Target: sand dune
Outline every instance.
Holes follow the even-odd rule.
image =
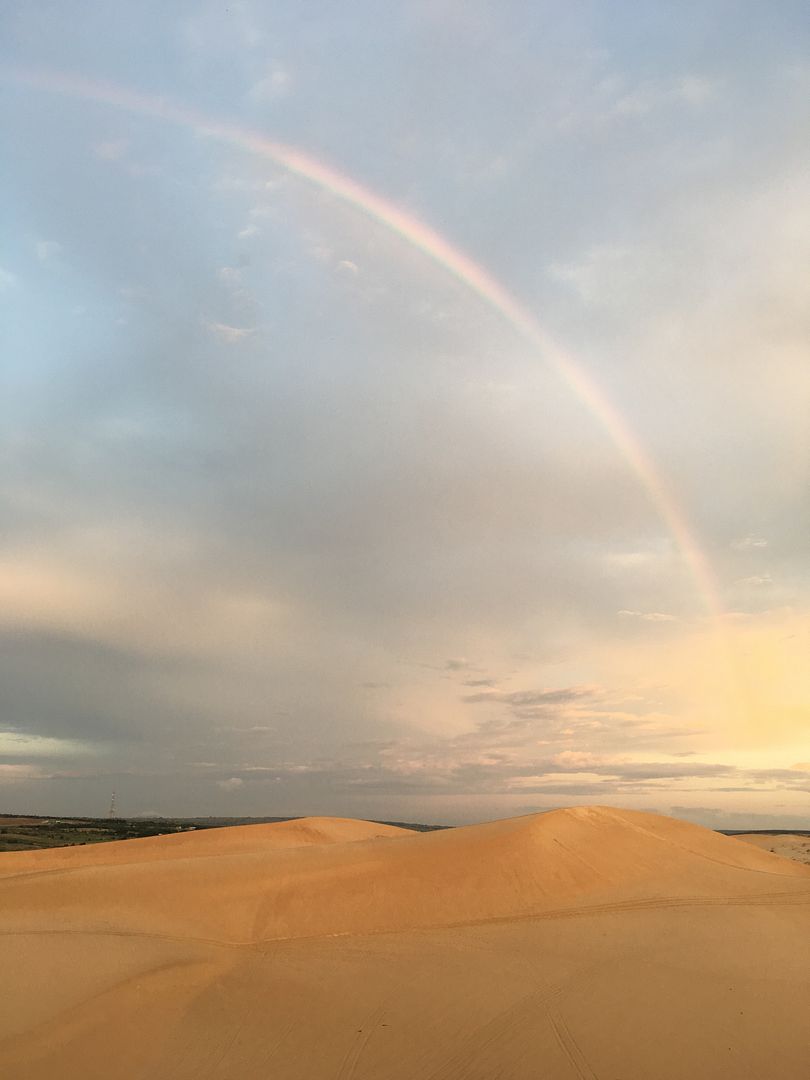
[[[74,868],[82,866],[116,865],[252,852],[261,854],[270,850],[302,847],[307,845],[341,843],[380,838],[414,835],[412,830],[377,823],[341,818],[308,817],[279,822],[197,830],[115,842],[8,853],[10,858],[0,861],[0,877],[39,869]]]
[[[18,1077],[264,1077],[351,1080],[534,1078],[806,1077],[810,1072],[810,868],[693,825],[652,815],[592,806],[425,834],[336,818],[206,831],[81,848],[0,855],[3,970],[14,972],[16,992],[0,1023],[0,1074]]]

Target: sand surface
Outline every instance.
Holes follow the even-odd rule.
[[[740,834],[736,838],[753,845],[763,850],[810,865],[810,835],[784,834],[755,834]]]
[[[807,1080],[810,1069],[810,868],[745,842],[657,815],[589,807],[424,834],[362,822],[322,819],[212,830],[77,848],[0,854],[0,961],[8,996],[0,1015],[0,1075],[22,1080],[38,1078],[148,1080],[299,1080],[655,1080],[764,1078]]]

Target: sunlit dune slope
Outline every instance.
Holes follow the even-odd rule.
[[[352,843],[280,845],[276,838],[284,832],[275,824],[246,842],[238,828],[185,837],[161,837],[52,854],[21,874],[23,854],[9,861],[12,872],[0,898],[7,920],[20,929],[36,926],[46,917],[87,930],[107,924],[113,911],[118,929],[239,942],[424,928],[528,916],[585,906],[655,902],[728,901],[741,894],[768,896],[810,876],[807,868],[693,825],[648,814],[597,807],[558,811],[434,833],[405,835],[393,828],[389,836],[361,841],[364,829],[372,834],[379,827],[361,823],[319,823],[314,832],[339,831]],[[136,844],[142,852],[177,852],[176,857],[131,861]]]
[[[0,857],[0,959],[7,992],[0,1015],[0,1076],[21,1080],[164,1080],[321,1080],[494,1080],[670,1080],[807,1079],[810,1056],[810,868],[692,825],[647,814],[602,808],[580,808],[427,834],[334,819],[316,819]]]

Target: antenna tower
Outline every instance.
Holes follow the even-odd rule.
[[[114,819],[117,817],[116,800],[116,794],[114,790],[112,793],[110,807],[108,813],[108,819]]]

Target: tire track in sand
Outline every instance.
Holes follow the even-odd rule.
[[[581,1047],[571,1031],[569,1026],[562,1013],[550,1003],[544,1003],[548,1017],[558,1045],[574,1071],[578,1080],[599,1080],[597,1073],[593,1070],[584,1054]]]
[[[374,1034],[379,1028],[383,1020],[385,1012],[383,1007],[379,1007],[370,1016],[367,1025],[358,1031],[363,1037],[355,1041],[346,1052],[334,1080],[353,1080],[360,1060]]]

